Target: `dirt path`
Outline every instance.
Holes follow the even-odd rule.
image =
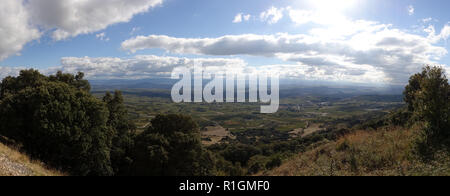
[[[227,130],[221,126],[209,126],[211,127],[206,127],[207,131],[203,131],[201,134],[204,139],[208,138],[210,140],[208,141],[204,140],[203,143],[205,145],[210,145],[215,144],[221,141],[222,139],[227,137],[234,138],[230,131]]]
[[[65,174],[63,174],[54,170],[48,169],[40,162],[36,161],[31,161],[28,156],[25,155],[16,150],[4,145],[0,142],[0,176],[60,176]]]
[[[0,153],[0,176],[29,176],[33,174],[33,173],[29,168],[22,164],[15,162],[11,160],[4,154]]]

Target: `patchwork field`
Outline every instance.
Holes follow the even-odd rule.
[[[287,140],[290,138],[303,137],[307,136],[330,127],[352,127],[352,121],[362,121],[376,115],[382,115],[391,110],[403,105],[401,98],[398,96],[379,96],[375,95],[369,96],[334,95],[324,96],[313,96],[309,95],[301,96],[287,96],[281,98],[280,103],[279,112],[272,114],[261,114],[260,109],[261,103],[173,103],[171,99],[168,91],[160,90],[155,90],[126,89],[123,90],[125,101],[132,119],[137,125],[138,131],[142,131],[151,124],[148,122],[156,115],[162,113],[166,114],[171,113],[177,113],[191,115],[199,125],[202,132],[203,144],[208,145],[224,142],[229,142],[235,140],[237,135],[242,134],[237,138],[250,137],[242,132],[255,133],[255,137],[260,138],[264,136],[258,134],[264,132],[265,136],[269,132]],[[101,97],[105,91],[96,91],[96,96]]]

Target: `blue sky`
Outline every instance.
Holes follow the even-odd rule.
[[[57,0],[7,0],[0,6],[0,10],[12,10],[0,13],[0,28],[5,29],[0,40],[0,65],[4,74],[14,74],[18,69],[32,67],[48,73],[57,69],[69,72],[84,71],[91,78],[141,78],[147,73],[149,77],[162,76],[175,66],[173,62],[180,66],[180,59],[199,59],[213,61],[225,69],[237,69],[259,71],[275,71],[286,77],[357,82],[400,83],[405,82],[409,74],[418,71],[423,64],[449,64],[447,39],[450,35],[450,13],[446,10],[450,5],[448,0],[344,0],[337,4],[335,0],[160,0],[89,0],[80,3],[75,0],[68,0],[62,3]],[[227,60],[239,63],[231,66]],[[69,14],[74,10],[82,14]]]

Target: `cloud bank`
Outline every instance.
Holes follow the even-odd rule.
[[[429,35],[425,36],[396,28],[389,24],[382,24],[373,21],[357,20],[350,20],[344,17],[334,17],[330,19],[317,13],[303,10],[294,10],[290,8],[285,8],[289,13],[291,20],[299,25],[307,23],[314,23],[322,26],[310,29],[308,33],[300,34],[294,34],[280,33],[272,35],[245,34],[239,35],[229,35],[213,38],[184,38],[161,35],[138,36],[125,41],[121,45],[122,49],[133,53],[140,50],[151,49],[162,49],[175,54],[185,54],[220,56],[228,56],[241,55],[273,57],[311,69],[326,70],[327,73],[335,73],[336,77],[343,76],[372,76],[383,77],[382,81],[388,83],[405,83],[411,74],[417,72],[425,64],[434,64],[449,52],[443,47],[435,44],[440,41],[447,39],[450,35],[450,28],[447,24],[438,35],[432,26],[423,31]]]

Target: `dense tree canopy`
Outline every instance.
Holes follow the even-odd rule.
[[[144,133],[140,134],[136,140],[134,169],[134,175],[181,176],[206,175],[211,175],[213,171],[213,158],[207,151],[202,148],[199,130],[197,124],[193,121],[191,117],[180,115],[172,114],[170,115],[159,115],[151,121],[151,125]]]
[[[33,157],[44,161],[50,165],[77,175],[113,175],[110,159],[110,153],[111,141],[114,133],[107,127],[108,111],[103,102],[92,96],[89,92],[89,83],[83,79],[83,73],[76,76],[59,72],[54,76],[47,77],[34,70],[23,70],[18,77],[7,77],[1,82],[0,105],[0,134],[21,143],[25,151]]]
[[[413,75],[405,89],[404,96],[405,94],[405,100],[408,105],[408,109],[412,112],[415,119],[425,123],[425,128],[422,140],[422,150],[425,148],[435,148],[440,149],[443,147],[450,149],[450,87],[448,81],[442,68],[426,66],[421,73]]]
[[[139,135],[135,134],[136,126],[129,119],[121,92],[117,91],[112,94],[107,92],[102,101],[90,93],[91,88],[88,81],[83,79],[83,72],[75,75],[59,72],[47,77],[32,69],[21,71],[19,77],[7,77],[0,83],[0,136],[4,136],[21,145],[23,150],[33,158],[41,160],[51,166],[76,175],[202,175],[211,175],[214,169],[214,158],[201,144],[198,126],[190,117],[179,115],[159,115],[151,121],[151,126],[143,133]]]

